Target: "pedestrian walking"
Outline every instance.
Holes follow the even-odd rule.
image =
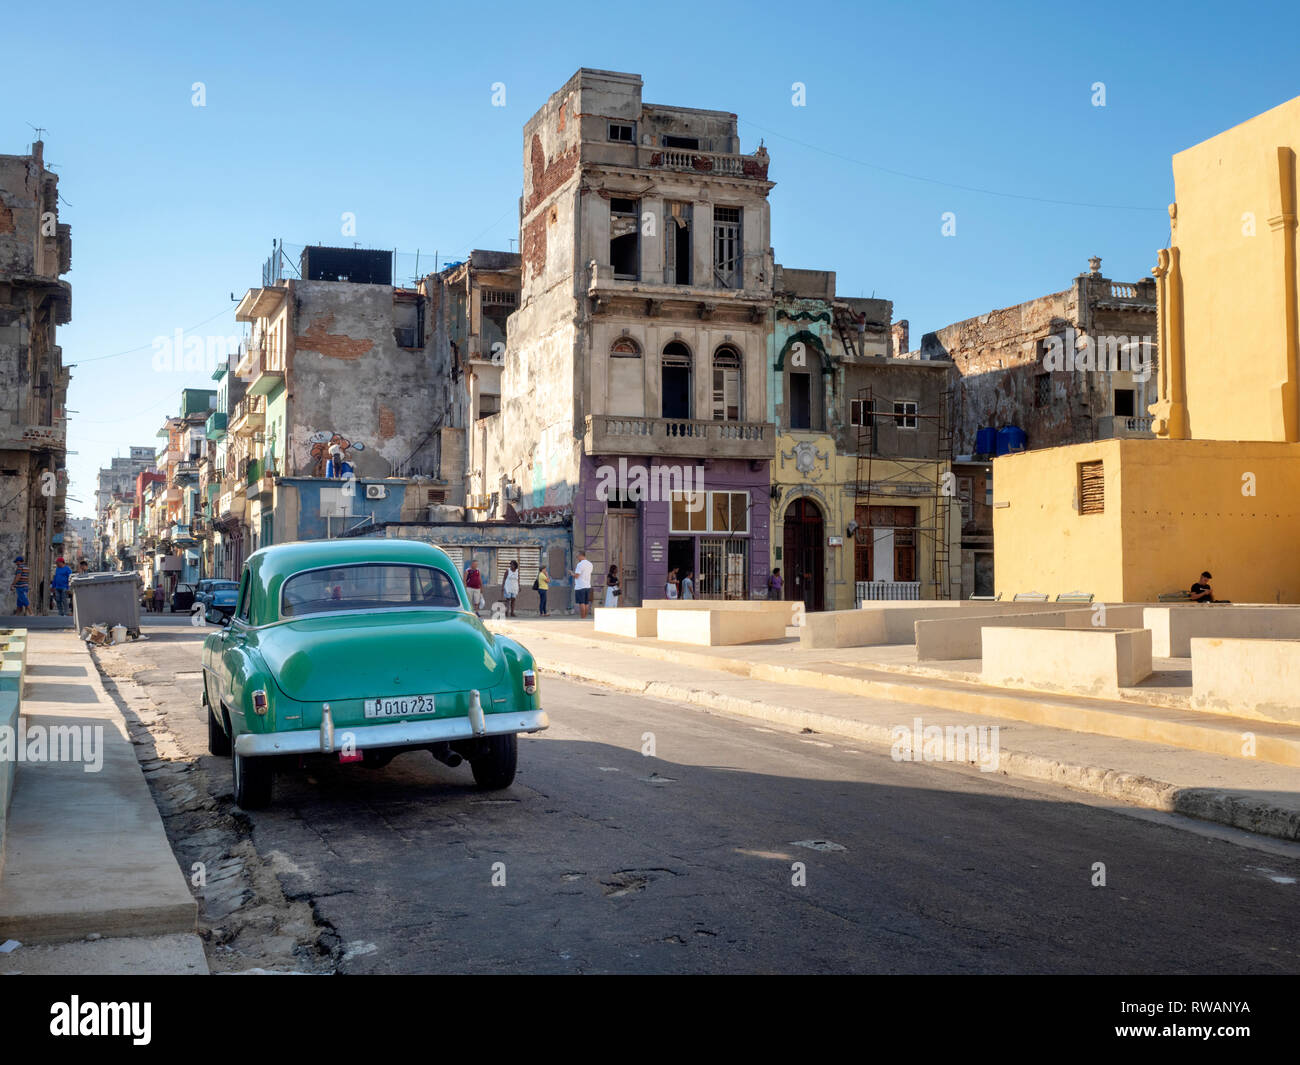
[[[477,559],[472,559],[470,565],[465,574],[465,583],[469,594],[470,602],[477,616],[479,612],[486,604],[482,589],[482,578]]]
[[[574,586],[575,603],[578,608],[580,619],[586,619],[590,603],[591,577],[594,566],[587,558],[584,550],[578,550],[578,556],[579,560],[574,570],[569,573],[574,579]]]
[[[64,558],[61,556],[56,559],[56,565],[51,584],[56,607],[59,616],[67,616],[69,584],[72,573],[71,567],[66,564]]]
[[[507,617],[515,617],[515,608],[519,590],[519,575],[518,562],[512,559],[503,580],[503,595],[507,608]]]
[[[20,555],[15,558],[15,573],[10,588],[15,594],[16,604],[15,614],[19,616],[30,615],[31,611],[28,596],[30,580],[28,568],[24,556]]]
[[[538,574],[532,587],[539,592],[539,610],[540,616],[548,616],[547,603],[549,584],[549,575],[545,566],[539,566]]]
[[[781,576],[781,569],[778,567],[773,569],[772,573],[768,579],[768,600],[778,600],[782,599],[783,580]]]
[[[665,586],[665,595],[667,599],[672,600],[678,599],[677,579],[677,569],[671,569],[668,574]]]
[[[695,593],[695,587],[692,570],[687,572],[681,583],[681,598],[685,600],[692,600],[696,598]]]
[[[160,579],[155,585],[153,598],[154,604],[154,612],[163,613],[164,594],[163,587]]]
[[[611,565],[607,574],[605,599],[603,605],[608,608],[617,607],[621,593],[621,587],[618,576],[617,566]]]

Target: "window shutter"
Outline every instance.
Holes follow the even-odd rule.
[[[1102,461],[1095,461],[1078,464],[1079,478],[1079,513],[1084,514],[1098,514],[1104,512],[1104,478]]]

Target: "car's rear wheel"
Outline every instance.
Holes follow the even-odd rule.
[[[270,804],[274,777],[274,768],[269,759],[244,756],[235,751],[232,758],[234,786],[234,798],[237,805],[246,810],[265,808]]]
[[[217,756],[226,757],[231,756],[231,741],[215,714],[207,696],[205,683],[205,689],[203,699],[203,705],[207,708],[208,724],[208,745],[210,753]]]
[[[497,790],[509,787],[515,778],[517,765],[517,736],[513,734],[488,737],[482,740],[479,751],[470,759],[474,780],[479,787],[486,790]]]

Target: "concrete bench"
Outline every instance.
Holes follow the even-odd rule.
[[[1300,640],[1271,640],[1195,637],[1190,640],[1190,655],[1192,663],[1193,708],[1296,725],[1300,725]]]
[[[687,600],[651,599],[643,600],[642,608],[659,610],[680,609],[688,610],[705,608],[715,610],[738,612],[779,614],[786,618],[792,618],[797,607],[801,607],[803,603],[796,601],[770,600],[734,600],[698,599]]]
[[[636,638],[656,636],[658,610],[644,607],[597,607],[593,609],[594,632]]]
[[[1110,628],[1142,628],[1143,606],[1131,604],[1098,604],[1094,605],[1062,603],[1046,610],[1003,615],[980,615],[917,621],[914,626],[918,661],[976,659],[982,656],[982,633],[987,627]]]
[[[1151,630],[1153,637],[1153,654],[1157,657],[1189,657],[1191,653],[1190,642],[1193,637],[1300,639],[1300,607],[1290,606],[1210,604],[1192,603],[1186,605],[1147,607],[1144,612],[1143,627]]]
[[[982,678],[985,683],[1002,687],[1020,687],[1098,695],[1115,695],[1119,688],[1134,686],[1152,673],[1151,633],[1146,629],[986,627],[982,632],[983,648]]]
[[[787,618],[784,612],[741,611],[702,607],[694,609],[662,609],[657,611],[657,638],[662,641],[708,646],[725,646],[781,639],[785,636]]]

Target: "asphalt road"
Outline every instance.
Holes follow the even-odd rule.
[[[505,793],[477,792],[467,766],[452,771],[423,754],[405,754],[381,771],[341,765],[279,777],[273,807],[246,815],[256,853],[270,858],[287,898],[307,899],[337,945],[334,963],[342,972],[694,973],[698,972],[1037,973],[1296,973],[1300,964],[1295,928],[1300,905],[1300,849],[1279,843],[1260,850],[1174,826],[1176,819],[1104,808],[1063,790],[1029,788],[969,769],[894,761],[839,739],[774,730],[749,721],[544,676],[541,688],[553,727],[541,736],[521,738],[519,778]],[[229,761],[206,755],[206,727],[199,700],[199,633],[176,625],[122,650],[184,752],[202,763],[219,804],[230,805]],[[1093,885],[1103,862],[1106,886]],[[654,756],[641,753],[652,734]]]

